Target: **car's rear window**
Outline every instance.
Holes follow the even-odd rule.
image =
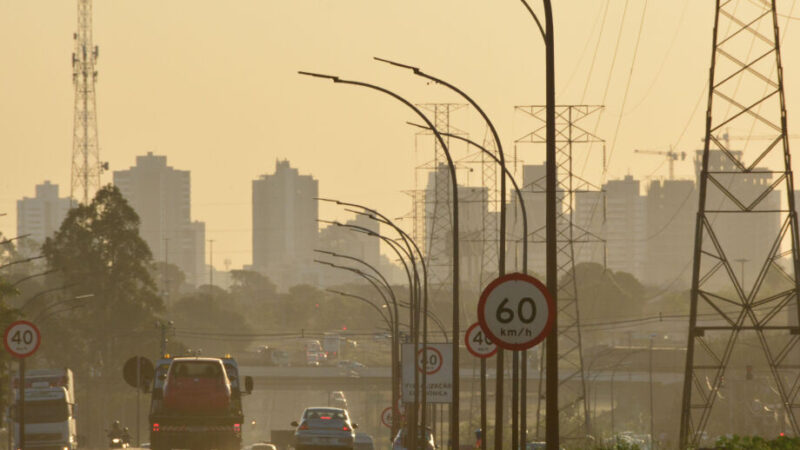
[[[309,410],[306,410],[304,417],[306,419],[338,420],[347,420],[347,416],[343,411],[339,410],[313,409]]]
[[[222,369],[219,363],[211,361],[191,361],[187,362],[179,362],[173,363],[174,367],[171,368],[171,372],[175,378],[219,378],[222,374]]]

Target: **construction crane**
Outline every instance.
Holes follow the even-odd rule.
[[[674,162],[680,159],[681,161],[685,160],[686,156],[686,152],[675,152],[671,150],[667,151],[663,151],[641,150],[635,149],[634,152],[637,153],[657,155],[666,156],[669,162],[669,179],[672,180],[674,179]]]

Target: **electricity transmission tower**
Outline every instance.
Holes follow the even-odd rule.
[[[104,167],[100,165],[96,105],[96,86],[97,76],[96,63],[98,56],[98,47],[93,45],[92,28],[92,0],[77,0],[77,32],[73,34],[75,47],[72,57],[74,93],[74,126],[70,194],[71,198],[79,200],[88,205],[90,197],[100,188],[100,175]]]
[[[557,214],[558,288],[559,408],[561,439],[578,445],[591,431],[582,349],[580,321],[575,267],[574,246],[579,243],[603,243],[602,239],[591,232],[574,223],[573,206],[576,195],[584,193],[599,193],[600,189],[575,174],[573,167],[574,145],[604,142],[588,130],[587,122],[592,121],[604,107],[592,105],[565,105],[556,107],[556,163],[557,169],[556,192]],[[516,110],[535,119],[533,131],[516,140],[515,144],[533,144],[544,145],[546,141],[546,106],[516,106]],[[529,195],[541,195],[542,199],[546,192],[545,176],[526,182],[523,189]],[[544,225],[530,230],[529,241],[535,244],[546,244]],[[541,435],[539,428],[544,393],[540,382],[537,411],[537,434]],[[597,216],[602,214],[603,205],[595,205]],[[544,358],[542,358],[540,379],[544,378]],[[529,214],[544,214],[542,211],[528,209]],[[528,207],[535,205],[536,201],[528,203]]]
[[[423,204],[416,203],[415,208],[417,231],[424,230],[424,238],[418,242],[424,242],[432,299],[436,298],[440,290],[445,288],[451,283],[452,269],[452,251],[450,239],[452,228],[451,197],[449,172],[445,164],[444,150],[440,148],[439,140],[433,139],[434,151],[434,159],[418,168],[424,170],[428,175],[427,183],[422,195],[415,197],[418,203],[421,199]],[[451,116],[453,112],[466,108],[466,104],[433,103],[417,105],[423,110],[431,113],[434,125],[442,133],[465,134],[451,125]],[[420,131],[417,136],[433,136],[432,131]],[[451,139],[445,137],[448,147]],[[417,234],[414,239],[421,238]],[[418,221],[424,219],[424,224]]]
[[[755,2],[734,0],[722,2],[718,0],[716,5],[704,146],[699,177],[699,207],[696,226],[690,314],[680,429],[680,448],[698,448],[705,437],[735,432],[746,433],[740,426],[758,420],[752,410],[762,411],[758,404],[771,404],[780,419],[766,422],[777,429],[768,431],[800,434],[796,413],[800,388],[798,308],[798,231],[787,129],[776,0]],[[728,128],[742,130],[754,138],[745,140],[741,149],[731,149],[729,140],[717,137]]]

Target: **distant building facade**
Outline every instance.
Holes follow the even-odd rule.
[[[605,222],[605,235],[607,250],[607,267],[612,270],[630,273],[640,280],[643,278],[646,249],[645,234],[647,219],[644,200],[640,194],[640,182],[629,175],[620,180],[609,180],[604,187],[606,195]]]
[[[435,289],[442,287],[450,290],[452,282],[452,198],[451,193],[452,183],[448,166],[440,163],[435,171],[429,172],[427,185],[424,193],[425,235],[423,242],[419,244],[426,257],[429,282],[435,285]],[[489,213],[488,208],[488,188],[458,185],[459,213],[459,278],[464,288],[475,290],[480,288],[482,269],[484,265],[484,242],[487,238],[484,228],[484,222]],[[440,184],[439,189],[440,198],[437,199],[437,184]]]
[[[313,265],[314,254],[313,249],[317,248],[319,236],[318,227],[318,203],[315,199],[319,194],[319,182],[310,175],[300,175],[298,170],[291,167],[288,160],[276,161],[275,173],[268,175],[263,175],[252,182],[252,230],[253,269],[265,274],[282,289],[304,283],[315,284],[317,270]]]
[[[136,165],[127,170],[114,171],[113,178],[115,184],[140,217],[140,234],[150,247],[154,260],[177,265],[184,273],[188,284],[196,286],[204,282],[205,242],[205,223],[191,220],[191,183],[189,171],[175,169],[167,165],[167,158],[149,152],[143,156],[137,156]]]
[[[53,236],[60,227],[69,210],[75,204],[69,197],[59,197],[59,186],[48,181],[35,186],[36,196],[32,198],[26,197],[17,201],[17,236],[28,235],[30,239],[41,245],[49,237]]]
[[[697,216],[698,198],[695,183],[691,180],[654,180],[648,185],[645,198],[645,207],[647,218],[646,232],[644,237],[646,254],[644,272],[642,279],[644,283],[661,287],[675,289],[687,288],[691,283],[694,242],[694,234]]]
[[[320,230],[319,239],[319,249],[356,258],[379,270],[382,261],[379,247],[380,241],[377,237],[368,235],[366,231],[362,232],[357,229],[364,229],[370,232],[379,233],[378,222],[362,215],[357,215],[354,219],[344,222],[344,226],[332,224]],[[316,268],[320,274],[320,284],[327,286],[342,284],[343,280],[352,281],[352,273],[320,265]],[[321,253],[317,258],[339,264],[349,265],[350,261],[330,257]],[[368,272],[368,268],[360,267]],[[358,282],[365,281],[358,278]]]

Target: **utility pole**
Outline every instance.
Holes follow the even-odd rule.
[[[174,322],[170,320],[171,321],[160,321],[156,323],[156,327],[160,330],[160,357],[162,357],[167,353],[168,335],[168,330],[174,326]]]
[[[165,306],[169,307],[169,302],[170,290],[169,292],[170,287],[168,274],[169,274],[168,266],[169,264],[169,238],[164,238],[165,247],[164,260],[164,268],[162,276],[163,280],[163,284],[165,301]]]
[[[96,61],[99,55],[97,46],[93,45],[92,18],[92,0],[77,0],[77,30],[74,34],[74,52],[72,56],[74,92],[74,116],[70,195],[74,200],[79,200],[84,204],[88,204],[90,198],[100,187],[100,176],[103,169],[107,169],[107,164],[101,165],[99,158],[99,151],[96,104],[96,86],[97,76]]]
[[[695,232],[689,323],[680,426],[679,448],[698,448],[709,444],[704,439],[709,425],[723,435],[721,415],[712,415],[715,399],[722,397],[723,381],[730,362],[740,355],[754,353],[752,348],[737,350],[737,343],[750,338],[757,342],[773,377],[770,384],[780,414],[784,413],[792,434],[800,435],[798,420],[800,368],[797,364],[800,314],[800,256],[798,252],[798,227],[789,144],[776,0],[766,0],[757,4],[716,0],[704,143],[699,180],[699,200]],[[740,149],[729,148],[729,141],[718,136],[728,128],[749,130],[752,136],[769,135],[769,140],[748,139]],[[759,268],[751,272],[757,277],[748,285],[744,285],[743,272],[737,276],[734,264],[737,258],[747,258]],[[769,275],[778,273],[783,281],[780,293],[775,294],[765,281]],[[744,84],[748,89],[737,89]]]

